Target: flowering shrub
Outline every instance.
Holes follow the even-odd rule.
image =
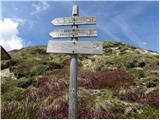
[[[42,119],[47,119],[52,118],[53,114],[53,110],[51,108],[43,107],[41,109],[40,107],[38,111],[37,112],[37,118]]]
[[[59,105],[57,107],[51,108],[47,107],[49,108],[45,107],[41,108],[37,111],[37,118],[44,119],[51,119],[52,117],[52,119],[56,118],[57,119],[61,119],[68,118],[68,105],[67,101],[60,101]]]
[[[135,92],[129,91],[127,94],[127,96],[128,100],[137,101],[139,100],[141,96],[139,95]]]
[[[113,119],[114,117],[112,116],[114,115],[109,112],[103,111],[102,111],[98,114],[97,118],[100,119]]]
[[[10,117],[15,118],[15,116],[14,116],[17,110],[18,106],[17,102],[12,102],[8,104],[4,104],[2,107],[1,114],[3,119],[5,119],[6,118],[9,119]],[[5,106],[5,107],[4,108],[4,106]],[[3,118],[3,117],[4,117],[4,118]]]
[[[155,90],[151,92],[146,95],[146,99],[147,103],[156,107],[159,107],[159,94],[158,90]]]
[[[90,119],[94,118],[94,111],[88,108],[83,108],[83,110],[82,108],[78,114],[78,118],[81,119]]]
[[[37,86],[42,89],[40,91],[39,93],[40,95],[46,97],[50,95],[55,96],[55,97],[60,96],[62,90],[66,88],[68,85],[65,81],[63,81],[55,82],[51,80],[50,81],[48,77],[43,77],[39,79],[37,83]]]
[[[112,119],[113,117],[112,113],[108,112],[103,110],[97,113],[93,110],[89,108],[86,107],[86,108],[81,109],[78,114],[78,118],[81,119],[94,119],[92,118],[101,119]]]
[[[47,77],[41,77],[40,79],[39,77],[39,81],[38,79],[36,84],[37,88],[35,88],[29,89],[23,92],[23,95],[28,101],[33,102],[41,101],[47,97],[49,96],[53,97],[57,97],[61,95],[61,92],[69,85],[64,81],[63,80],[55,82],[51,80]]]
[[[98,89],[108,87],[110,87],[114,89],[117,89],[121,87],[125,87],[129,85],[133,82],[133,77],[126,72],[122,70],[114,70],[112,71],[97,72],[87,73],[83,73],[82,72],[81,77],[87,79],[84,84],[85,86],[85,87],[93,89]]]
[[[7,103],[3,104],[1,115],[2,115],[2,118],[13,119],[21,119],[19,118],[27,119],[32,118],[32,119],[36,118],[35,115],[36,112],[34,112],[38,110],[37,109],[38,105],[35,104],[25,100],[24,100],[20,102],[13,101],[15,102]]]
[[[151,70],[158,70],[159,69],[159,65],[157,64],[151,64],[150,67]]]
[[[69,69],[70,68],[66,67],[62,69],[54,69],[53,71],[53,67],[51,71],[47,71],[46,70],[45,75],[50,77],[51,75],[51,78],[53,74],[54,75],[54,79],[57,80],[67,78],[68,80],[69,74]]]
[[[40,100],[40,97],[37,91],[33,90],[26,90],[23,94],[28,101],[36,102]]]
[[[58,107],[55,111],[55,114],[56,118],[61,119],[68,118],[68,102],[67,101],[64,101],[60,102],[60,103]]]

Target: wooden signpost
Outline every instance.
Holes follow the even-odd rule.
[[[72,17],[60,18],[55,18],[52,22],[55,26],[64,25],[72,25],[72,29],[62,30],[56,30],[50,33],[50,35],[54,38],[71,38],[71,41],[49,41],[48,44],[47,49],[47,53],[62,53],[71,54],[70,70],[70,74],[69,93],[69,119],[76,119],[77,117],[77,73],[78,63],[77,58],[78,60],[78,54],[102,54],[103,48],[103,43],[99,41],[78,41],[78,37],[95,37],[97,36],[96,29],[94,28],[78,28],[78,25],[87,25],[92,24],[90,25],[96,24],[96,18],[94,17],[79,17],[79,9],[77,5],[73,5],[72,10]]]
[[[74,41],[76,42],[72,41],[49,41],[48,43],[47,52],[50,53],[61,53],[76,54],[101,54],[102,52],[102,45],[103,43],[99,41]]]
[[[56,30],[50,33],[50,35],[54,38],[61,38],[66,37],[64,38],[70,37],[68,38],[75,37],[96,37],[97,36],[96,31],[96,29],[94,28],[80,28],[82,29],[78,29],[74,30],[75,29],[71,30]]]
[[[63,25],[73,25],[73,23],[77,25],[83,25],[92,24],[96,24],[96,18],[94,17],[66,17],[64,18],[55,18],[52,22],[52,24],[56,25],[54,26]]]

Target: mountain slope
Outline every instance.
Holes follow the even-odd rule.
[[[158,53],[141,49],[128,45],[123,44],[119,42],[104,42],[104,51],[103,55],[79,55],[78,62],[79,62],[78,83],[78,118],[150,118],[158,118],[158,102],[159,104],[158,95],[158,72],[159,60]],[[8,53],[12,56],[12,60],[2,61],[1,64],[2,74],[1,78],[2,82],[2,118],[67,118],[68,114],[68,97],[69,75],[69,68],[70,56],[63,54],[46,54],[46,46],[37,46],[35,47],[30,47],[19,50],[14,50]]]

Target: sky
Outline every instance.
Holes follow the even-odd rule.
[[[159,49],[159,23],[158,1],[75,1],[77,0],[71,1],[28,1],[18,1],[1,0],[0,5],[0,44],[8,51],[15,49],[20,49],[24,47],[40,45],[47,45],[49,40],[58,40],[52,37],[48,34],[54,30],[63,29],[70,29],[72,26],[64,26],[56,27],[50,22],[56,18],[70,17],[71,13],[72,5],[75,4],[79,6],[79,16],[96,16],[96,25],[83,25],[79,27],[92,28],[96,28],[97,32],[97,37],[91,38],[82,38],[78,40],[85,40],[116,41],[120,41],[124,43],[149,50],[158,51]],[[70,40],[65,38],[61,38],[59,40]]]

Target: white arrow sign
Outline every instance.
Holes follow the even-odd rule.
[[[62,38],[66,37],[64,38],[71,37],[96,37],[97,36],[96,31],[96,29],[94,28],[79,28],[81,29],[71,30],[70,29],[64,30],[65,29],[60,30],[56,30],[50,33],[50,37],[51,36],[54,38]]]
[[[72,41],[54,41],[52,40],[48,42],[47,51],[47,53],[61,53],[76,54],[102,54],[103,52],[103,42],[97,41],[74,41],[76,42]]]
[[[51,23],[58,26],[59,25],[74,25],[72,24],[80,25],[84,25],[89,24],[87,25],[92,24],[96,24],[96,18],[94,17],[74,17],[76,18],[70,17],[67,17],[63,18],[55,18]]]

